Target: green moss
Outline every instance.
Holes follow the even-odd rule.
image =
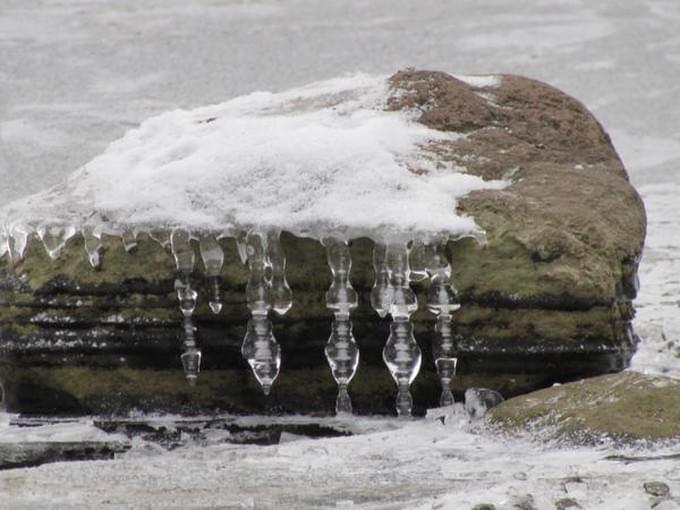
[[[569,438],[592,438],[603,434],[624,439],[680,439],[680,382],[666,377],[654,377],[632,372],[621,373],[597,377],[542,390],[508,400],[490,412],[493,421],[508,429],[523,429],[530,424],[535,428],[551,430],[552,437]]]
[[[175,307],[171,308],[145,308],[123,309],[117,314],[123,319],[127,321],[168,322],[174,322],[178,321],[179,317],[178,311]]]
[[[15,271],[26,276],[26,281],[33,290],[39,290],[58,276],[77,286],[96,287],[104,284],[119,285],[124,281],[137,280],[157,284],[172,277],[174,273],[174,263],[171,256],[157,243],[144,234],[140,234],[136,251],[132,253],[126,253],[118,237],[102,236],[102,262],[100,270],[94,270],[89,264],[81,236],[74,236],[65,246],[56,260],[50,260],[41,242],[32,236],[28,244],[25,258],[15,266]]]
[[[10,322],[12,323],[0,326],[0,331],[4,331],[5,335],[14,337],[23,338],[30,338],[38,335],[41,331],[40,327],[34,324],[27,323],[23,322]]]
[[[620,319],[614,307],[597,307],[584,311],[547,310],[519,308],[515,309],[504,309],[471,305],[465,305],[454,316],[454,326],[457,332],[463,335],[472,335],[491,338],[524,339],[567,340],[582,341],[590,338],[600,341],[605,339],[614,340],[612,325],[614,321]]]
[[[565,497],[555,501],[556,510],[562,510],[579,509],[582,507],[578,503],[574,498]]]
[[[480,244],[470,238],[448,243],[448,250],[453,263],[456,286],[467,296],[502,295],[511,300],[552,299],[558,301],[567,297],[589,301],[610,302],[602,299],[603,289],[594,287],[591,272],[577,261],[563,257],[553,261],[537,261],[533,259],[531,250],[512,236],[503,234],[502,227],[493,224],[488,211],[480,210],[479,222],[489,221],[488,243]],[[131,253],[126,253],[118,237],[103,236],[102,267],[96,271],[89,266],[81,237],[76,236],[65,246],[57,260],[50,260],[39,240],[31,236],[25,259],[16,265],[17,273],[25,275],[26,282],[32,290],[42,291],[51,282],[61,279],[61,287],[48,289],[53,294],[61,288],[77,290],[79,294],[85,294],[98,288],[122,286],[127,282],[136,282],[148,290],[169,292],[175,273],[173,256],[145,234],[139,234],[137,248]],[[325,250],[319,241],[305,238],[298,238],[284,232],[281,238],[287,261],[287,277],[294,292],[310,290],[326,291],[331,282],[331,275],[327,265]],[[351,250],[353,258],[352,283],[357,289],[368,290],[373,284],[374,275],[371,262],[373,242],[366,238],[351,241]],[[248,278],[248,267],[240,262],[235,240],[226,238],[220,241],[225,254],[225,261],[222,274],[225,290],[238,290],[244,289]],[[197,243],[193,243],[197,262],[197,276],[201,275],[203,267]],[[596,281],[600,281],[607,275],[600,275]]]
[[[584,267],[582,260],[565,255],[552,260],[539,260],[535,252],[512,235],[504,233],[503,226],[497,224],[498,218],[481,209],[472,212],[479,224],[487,230],[487,239],[483,244],[468,238],[449,243],[447,247],[450,258],[453,262],[454,281],[460,292],[475,299],[479,296],[499,296],[518,302],[528,301],[533,302],[563,303],[576,302],[591,305],[609,305],[617,298],[614,289],[615,279],[610,277],[610,269]]]

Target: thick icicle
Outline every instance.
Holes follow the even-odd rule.
[[[88,260],[91,266],[95,269],[99,268],[101,264],[101,256],[99,252],[102,247],[101,239],[101,235],[93,226],[85,226],[80,230],[83,237],[85,250],[88,256]]]
[[[222,295],[220,282],[222,269],[224,260],[224,253],[214,234],[205,234],[200,237],[200,252],[204,267],[205,274],[209,281],[210,291],[209,307],[214,314],[220,313],[222,306]]]
[[[333,377],[338,385],[338,395],[336,401],[336,414],[352,413],[352,405],[348,390],[348,386],[356,372],[359,360],[359,351],[357,343],[353,336],[350,314],[358,305],[358,297],[349,280],[351,268],[351,255],[347,243],[334,238],[327,238],[323,242],[327,252],[328,263],[333,276],[333,281],[330,288],[326,293],[326,307],[334,311],[334,318],[331,328],[331,334],[325,349],[325,354],[331,370]]]
[[[121,233],[121,240],[124,248],[127,253],[131,253],[135,251],[138,245],[137,241],[137,237],[138,233],[136,229],[124,229]]]
[[[411,271],[410,276],[410,280],[413,282],[423,281],[429,277],[427,270],[427,262],[428,248],[430,245],[416,240],[409,251],[409,262]]]
[[[393,291],[389,312],[393,318],[390,327],[390,334],[383,350],[383,359],[398,387],[396,403],[397,415],[405,417],[411,416],[413,401],[410,391],[410,385],[419,372],[422,358],[421,351],[413,334],[413,326],[409,318],[417,309],[417,297],[409,285],[410,272],[407,246],[402,244],[389,244],[386,250],[386,259],[388,278]]]
[[[37,233],[43,244],[50,258],[54,261],[59,255],[59,254],[70,238],[74,236],[76,232],[75,226],[62,224],[43,224],[37,228]]]
[[[183,336],[182,341],[184,351],[180,357],[188,383],[192,386],[196,384],[199,373],[202,353],[198,347],[196,333],[192,318],[197,302],[197,292],[191,287],[191,274],[194,268],[195,258],[190,235],[186,230],[176,229],[171,233],[171,247],[176,263],[178,273],[175,282],[175,288],[183,318]]]
[[[160,244],[164,249],[170,248],[171,244],[171,232],[167,230],[163,229],[154,229],[149,231],[149,236],[154,240]]]
[[[235,235],[234,239],[236,243],[239,256],[242,263],[245,264],[248,262],[248,252],[247,239],[248,233],[244,231],[240,231]]]
[[[10,238],[8,233],[3,227],[0,231],[0,260],[7,254],[11,257],[9,254],[10,249],[9,242]]]
[[[272,306],[271,301],[271,289],[266,277],[267,260],[266,251],[266,240],[261,232],[251,230],[246,237],[247,254],[250,274],[246,289],[247,306],[251,312],[251,318],[248,322],[246,334],[241,349],[242,354],[249,364],[265,395],[269,395],[273,383],[278,375],[281,362],[280,348],[274,337],[271,322],[267,316]]]
[[[271,294],[272,306],[275,312],[280,315],[285,315],[292,306],[292,292],[287,282],[285,273],[286,265],[285,255],[281,246],[280,239],[281,232],[278,230],[268,231],[267,238],[267,255],[269,263],[271,266]]]
[[[454,404],[454,398],[449,385],[456,373],[457,362],[451,324],[452,318],[452,313],[460,308],[456,291],[451,282],[451,266],[447,259],[442,246],[429,245],[427,269],[430,276],[430,287],[427,300],[428,308],[437,318],[432,348],[435,363],[442,388],[440,403],[441,407]]]
[[[392,288],[389,282],[388,274],[386,264],[386,246],[377,242],[374,246],[372,259],[375,276],[375,282],[370,294],[370,302],[373,308],[381,318],[385,318],[389,311],[389,307],[392,300]]]
[[[8,229],[8,249],[10,257],[13,263],[16,263],[21,260],[24,256],[28,242],[28,237],[32,231],[28,226],[22,225],[14,225]]]

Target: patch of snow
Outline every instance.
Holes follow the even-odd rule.
[[[301,437],[272,446],[225,444],[216,436],[216,443],[201,447],[192,445],[166,452],[135,437],[131,450],[113,461],[65,463],[0,472],[1,503],[15,509],[33,508],[41,504],[64,509],[110,505],[121,508],[275,508],[326,509],[347,506],[363,510],[389,509],[468,509],[479,503],[495,504],[499,508],[509,508],[513,501],[530,496],[539,508],[554,508],[554,501],[568,496],[577,498],[582,507],[594,510],[618,508],[650,508],[650,499],[642,487],[645,481],[667,482],[673,494],[680,492],[673,449],[662,447],[652,450],[636,448],[614,450],[610,446],[565,448],[535,443],[523,437],[507,437],[460,419],[442,420],[434,418],[440,413],[432,411],[430,420],[384,420],[370,431],[347,437],[310,439]],[[449,414],[457,418],[465,415],[459,404]],[[22,487],[40,487],[39,491],[26,491]],[[74,432],[84,425],[72,422]]]
[[[20,427],[12,425],[11,421],[16,415],[0,411],[0,443],[58,442],[103,441],[127,441],[126,437],[118,434],[109,434],[95,427],[90,419],[74,420],[45,425]],[[0,498],[0,509],[2,503]]]
[[[452,75],[457,79],[475,88],[492,88],[499,87],[501,83],[501,77],[494,75]]]
[[[436,155],[426,148],[432,142],[457,139],[460,135],[428,129],[403,112],[384,111],[385,101],[389,93],[386,77],[357,74],[278,93],[259,92],[193,111],[177,110],[149,119],[109,146],[106,151],[69,177],[65,184],[8,205],[0,214],[12,221],[83,226],[94,215],[122,229],[134,226],[180,226],[187,229],[232,232],[254,228],[282,228],[298,235],[322,238],[331,235],[383,239],[392,236],[422,238],[441,233],[454,236],[480,233],[472,218],[459,216],[455,212],[456,199],[473,190],[504,187],[506,181],[489,181],[436,164]],[[493,78],[472,78],[478,85],[495,83]]]

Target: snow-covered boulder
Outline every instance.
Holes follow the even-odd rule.
[[[321,238],[349,240],[352,264],[350,279],[360,298],[352,319],[362,359],[350,389],[357,410],[389,411],[395,390],[379,353],[389,333],[387,321],[376,316],[368,301],[376,277],[372,259],[374,243],[438,242],[445,247],[462,304],[452,323],[459,364],[453,387],[459,398],[468,386],[495,388],[508,397],[558,381],[622,369],[628,362],[636,341],[631,326],[637,267],[645,232],[644,208],[604,130],[580,103],[548,85],[516,76],[456,77],[437,72],[406,70],[389,77],[352,76],[277,94],[260,93],[192,111],[170,112],[142,123],[58,187],[3,207],[0,214],[5,227],[0,240],[0,346],[4,356],[0,371],[9,407],[42,412],[120,410],[136,407],[187,410],[222,408],[237,411],[330,411],[336,388],[323,356],[332,318],[325,297],[332,280]],[[283,353],[281,374],[268,400],[261,395],[239,352],[249,316],[245,295],[250,273],[242,261],[245,230],[283,230],[281,237],[293,307],[282,317],[273,317],[274,332]],[[178,361],[180,317],[173,285],[178,267],[169,251],[170,232],[178,228],[192,232],[198,302],[194,315],[204,359],[199,387],[186,388]],[[434,318],[425,305],[428,280],[411,283],[419,296],[419,310],[411,317],[423,356],[423,368],[414,385],[416,407],[436,405],[438,392],[431,352]],[[206,279],[198,241],[216,234],[225,259],[217,275]],[[214,281],[216,277],[221,308],[217,316],[208,307]]]

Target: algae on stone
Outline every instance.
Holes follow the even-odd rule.
[[[489,412],[491,421],[507,430],[523,430],[530,429],[538,431],[547,437],[587,442],[598,441],[603,437],[622,440],[680,440],[680,381],[662,376],[650,376],[631,371],[626,371],[578,381],[541,390],[507,400]]]

